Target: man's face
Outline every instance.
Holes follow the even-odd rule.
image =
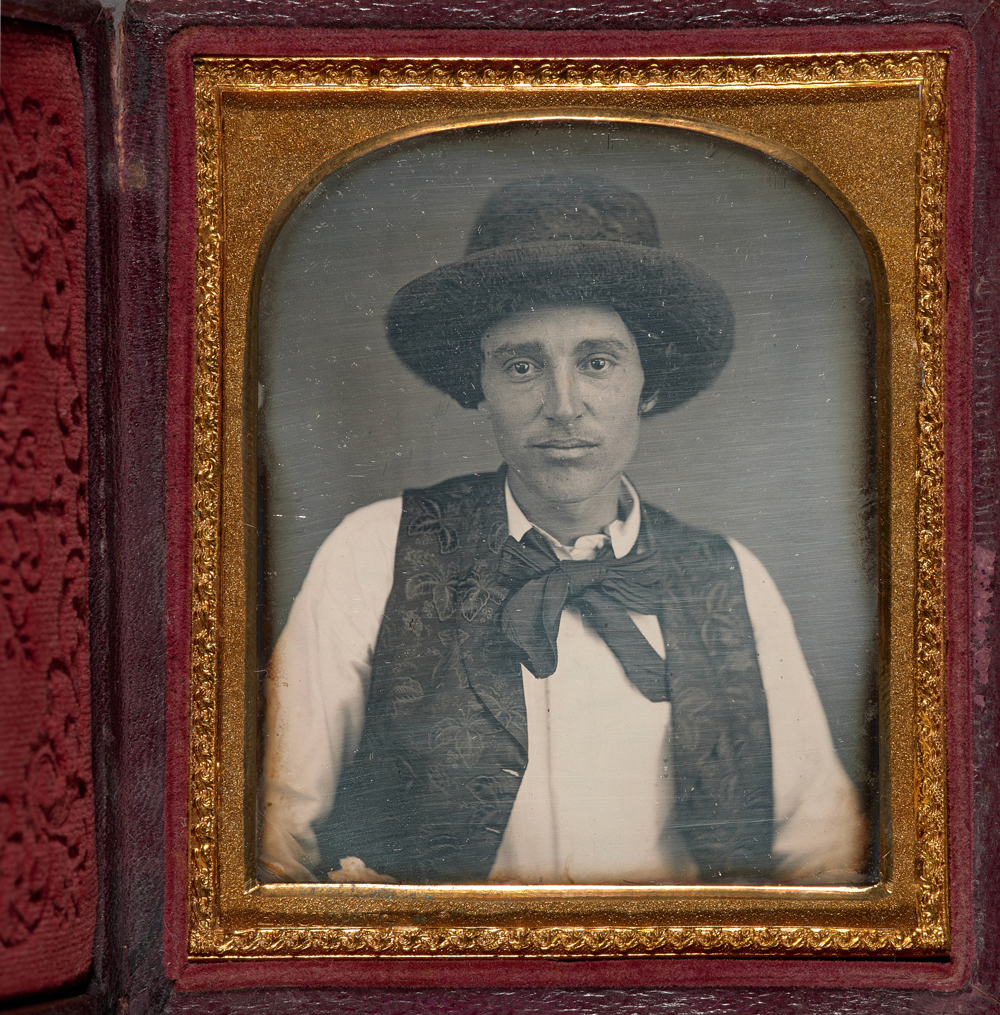
[[[482,338],[484,410],[489,412],[499,449],[510,470],[513,489],[522,483],[532,495],[554,505],[580,503],[598,494],[617,479],[634,454],[637,445],[644,375],[636,342],[618,314],[607,306],[557,305],[505,317],[492,326]]]

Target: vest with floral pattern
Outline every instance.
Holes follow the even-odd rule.
[[[507,536],[504,468],[497,473],[465,476],[404,494],[393,585],[375,648],[363,739],[341,775],[323,858],[360,857],[368,867],[407,883],[484,882],[492,868],[529,756],[520,656],[500,630],[499,611],[509,590],[497,573],[501,548]],[[659,549],[666,573],[659,618],[667,653],[664,677],[670,702],[675,796],[672,819],[705,880],[760,880],[772,869],[773,805],[770,739],[767,708],[738,562],[723,537],[684,525],[659,509],[644,504],[635,553]]]

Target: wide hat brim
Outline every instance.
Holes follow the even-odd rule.
[[[689,262],[654,247],[608,241],[561,240],[491,248],[435,269],[399,289],[385,316],[390,346],[412,371],[469,409],[482,402],[480,340],[489,326],[503,316],[543,306],[578,303],[609,306],[618,312],[638,343],[646,378],[646,391],[658,390],[654,413],[673,409],[709,386],[725,366],[733,346],[733,317],[730,303],[721,287],[706,273]]]

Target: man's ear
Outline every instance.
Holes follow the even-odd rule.
[[[658,400],[659,392],[658,390],[651,394],[647,399],[641,400],[639,404],[639,411],[640,415],[646,415],[654,408]]]

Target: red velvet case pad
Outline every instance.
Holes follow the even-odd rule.
[[[996,556],[1000,540],[1000,347],[1000,138],[998,132],[1000,13],[988,0],[840,0],[772,3],[669,0],[524,7],[511,2],[376,6],[315,0],[156,0],[129,6],[116,39],[110,21],[84,0],[20,0],[3,14],[67,29],[84,101],[82,135],[87,187],[86,308],[89,474],[68,470],[74,483],[90,482],[90,619],[98,894],[96,938],[89,937],[85,891],[76,924],[42,908],[35,933],[48,952],[23,980],[1,979],[5,993],[27,999],[68,984],[93,961],[84,1004],[97,1010],[123,1012],[610,1012],[614,1011],[985,1012],[1000,1010],[1000,780]],[[299,960],[190,963],[186,960],[187,676],[189,633],[191,402],[195,229],[190,55],[199,52],[255,54],[522,54],[767,53],[839,48],[914,49],[925,45],[952,49],[948,239],[947,457],[949,786],[953,946],[950,961],[684,960],[539,961],[505,960]],[[57,470],[67,458],[58,355],[44,340],[45,318],[40,317],[28,352],[40,366],[7,382],[9,331],[0,333],[0,467],[8,457],[8,391],[38,434],[49,433]],[[85,709],[62,709],[62,697],[38,698],[23,730],[10,719],[8,703],[28,697],[0,659],[4,682],[4,739],[3,800],[28,799],[35,785],[45,822],[55,821],[53,780],[15,777],[45,746],[52,701],[83,731]],[[39,515],[59,498],[34,492],[36,520],[0,545],[0,595],[32,576],[38,536],[56,523]],[[30,622],[32,639],[61,660],[67,636],[51,619],[87,548],[75,555],[58,545],[48,575],[63,576],[61,586],[37,586],[55,605]],[[49,70],[48,46],[34,42],[27,59],[40,68],[38,95],[73,93],[65,37]],[[69,672],[80,703],[87,692],[79,639]],[[23,501],[9,502],[0,472],[1,511],[28,518]],[[3,306],[28,306],[29,286],[21,284]],[[69,286],[78,311],[84,292],[79,270]],[[53,679],[48,656],[31,687]],[[21,766],[7,782],[8,742]],[[3,93],[10,104],[8,57],[4,48]],[[83,786],[88,779],[81,761],[72,771]]]
[[[88,626],[88,539],[85,301],[86,180],[83,99],[70,37],[65,33],[21,24],[5,27],[0,42],[3,73],[0,139],[3,151],[0,244],[0,702],[0,999],[28,995],[82,981],[90,966],[97,897],[91,740]]]

